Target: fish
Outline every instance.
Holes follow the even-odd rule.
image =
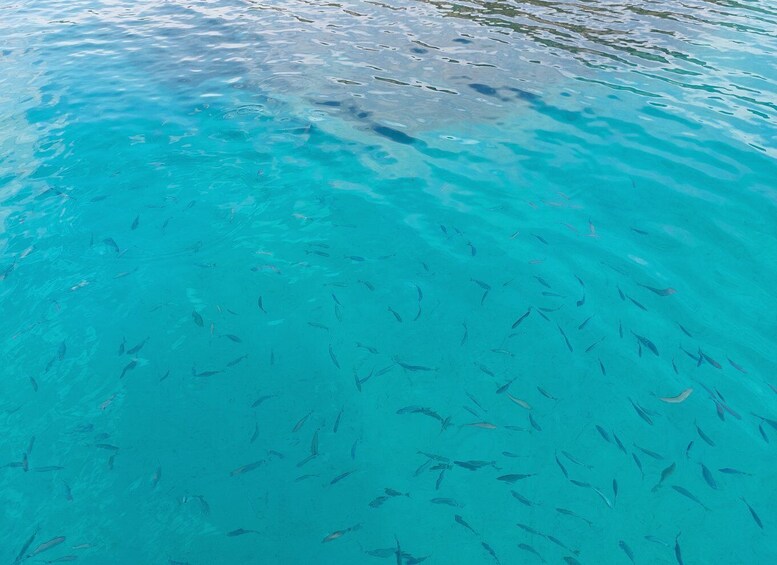
[[[300,430],[305,423],[311,414],[312,415],[313,411],[311,409],[311,411],[300,419],[295,425],[292,431],[292,434]]]
[[[15,560],[14,559],[14,564],[20,563],[22,561],[26,558],[25,555],[27,551],[32,544],[39,531],[39,526],[30,536],[22,547]]]
[[[527,402],[521,399],[519,399],[515,397],[508,393],[507,394],[508,398],[513,402],[518,405],[527,410],[531,410],[532,409],[531,405]]]
[[[625,454],[627,454],[627,451],[625,447],[621,441],[615,433],[613,431],[613,437],[620,450]]]
[[[57,546],[64,542],[67,538],[64,536],[58,536],[46,542],[42,543],[33,551],[24,558],[27,558],[33,557]]]
[[[684,565],[681,552],[681,548],[679,544],[679,537],[680,535],[679,532],[675,539],[675,543],[674,550],[675,556],[678,563],[678,565]]]
[[[120,254],[120,249],[118,245],[113,238],[107,238],[103,240],[103,243],[114,250],[117,254]]]
[[[263,465],[265,462],[265,460],[259,460],[239,467],[230,472],[230,476],[235,476],[247,473],[256,469]]]
[[[586,295],[584,294],[581,299],[580,299],[576,302],[576,306],[578,307],[582,307],[585,304],[586,300]]]
[[[607,496],[598,489],[596,487],[590,486],[590,488],[596,492],[602,499],[609,508],[613,508],[613,506],[609,499],[608,500]]]
[[[632,457],[635,463],[639,469],[644,479],[644,474],[643,467],[641,463],[641,462],[636,454],[632,452]]]
[[[687,399],[693,392],[693,388],[687,388],[676,396],[672,397],[659,397],[659,401],[660,400],[667,403],[681,403]]]
[[[446,505],[454,507],[461,507],[462,505],[455,500],[450,498],[434,498],[429,501],[434,504],[439,504]]]
[[[559,331],[564,339],[567,346],[570,352],[573,352],[573,348],[561,326],[557,324],[557,327]]]
[[[374,354],[378,354],[378,350],[376,348],[369,346],[363,344],[359,342],[356,342],[356,347],[359,348],[367,350],[369,353]]]
[[[376,508],[380,506],[386,501],[390,498],[387,496],[378,496],[369,503],[368,505],[373,508]]]
[[[516,320],[512,325],[512,329],[516,328],[530,315],[532,311],[532,307],[529,307],[527,311]]]
[[[530,507],[535,506],[538,504],[534,502],[533,502],[514,490],[511,491],[512,496],[518,500],[523,504]]]
[[[563,508],[555,508],[556,511],[564,515],[577,518],[585,522],[590,526],[594,525],[592,522],[570,510]]]
[[[660,296],[669,296],[675,294],[677,291],[673,288],[669,288],[661,289],[653,287],[639,283],[636,283],[640,286],[651,291],[652,292]]]
[[[256,408],[261,405],[261,404],[267,400],[272,398],[276,396],[274,395],[264,395],[253,402],[251,406],[252,408]]]
[[[459,515],[457,513],[454,517],[454,518],[456,522],[472,532],[476,535],[478,535],[476,531]]]
[[[203,318],[198,312],[194,311],[192,311],[192,317],[195,324],[200,327],[204,327],[204,322]]]
[[[657,348],[654,343],[647,338],[643,336],[637,334],[632,331],[631,333],[635,336],[640,344],[648,348],[654,355],[659,356],[659,352]]]
[[[123,369],[121,373],[120,378],[124,378],[127,372],[133,370],[137,365],[137,361],[138,360],[134,359],[128,363]]]
[[[701,506],[706,510],[710,510],[701,500],[686,489],[684,487],[676,485],[672,485],[673,489],[680,494],[688,498]]]
[[[468,328],[466,323],[462,323],[462,324],[464,328],[464,333],[462,337],[460,342],[460,346],[462,346],[467,342],[468,338]]]
[[[718,486],[710,470],[702,463],[700,463],[701,468],[703,477],[705,481],[712,489],[717,490]]]
[[[746,370],[738,364],[734,362],[734,361],[727,357],[727,359],[731,365],[733,367],[738,371],[744,374],[748,374],[748,371]]]
[[[633,445],[639,450],[650,457],[657,460],[662,460],[665,458],[664,457],[656,452],[649,450],[645,448],[641,447],[635,443]]]
[[[241,355],[243,356],[238,357],[227,363],[227,367],[232,367],[238,364],[244,360],[248,357],[248,354]]]
[[[639,308],[644,311],[647,311],[647,308],[639,302],[629,296],[626,297],[630,300],[628,301],[630,301]]]
[[[498,480],[512,484],[518,481],[518,480],[522,480],[537,475],[534,473],[529,473],[527,474],[510,474],[504,475],[497,477],[497,481]]]
[[[533,417],[531,413],[529,413],[528,417],[531,425],[536,431],[541,432],[542,430],[541,426],[539,425]]]
[[[487,466],[491,466],[495,467],[495,461],[480,461],[476,460],[462,461],[455,460],[457,461],[453,461],[454,464],[469,470],[475,471]]]
[[[635,562],[634,559],[634,554],[630,547],[622,540],[619,540],[618,546],[619,544],[619,546],[627,556],[633,564]]]
[[[432,371],[437,370],[430,367],[418,365],[414,365],[402,362],[395,358],[395,361],[399,366],[408,371],[414,372],[421,371]]]
[[[546,563],[545,559],[542,556],[535,548],[528,544],[524,543],[520,543],[516,546],[523,550],[533,554],[543,562],[541,563]]]
[[[242,343],[242,339],[240,337],[233,334],[222,334],[222,337],[225,337],[232,341],[236,343]]]
[[[495,552],[491,546],[485,542],[481,542],[482,547],[484,548],[495,561],[497,564],[501,564]]]
[[[502,385],[496,390],[496,394],[500,394],[504,393],[508,390],[510,386],[517,378],[518,377],[514,377],[514,378],[506,382],[506,383]]]
[[[138,228],[139,222],[139,215],[137,215],[133,221],[131,225],[131,230],[133,230],[133,231]]]
[[[210,370],[199,372],[196,371],[194,367],[192,369],[192,375],[196,377],[207,377],[214,376],[214,375],[222,373],[222,371],[220,370]]]
[[[388,311],[392,313],[395,318],[398,322],[402,322],[402,319],[399,313],[394,310],[390,307],[388,307]]]
[[[662,485],[666,478],[667,478],[673,473],[676,468],[676,464],[673,462],[667,467],[662,470],[658,483],[652,488],[653,493]]]
[[[748,476],[752,476],[752,474],[739,470],[733,468],[729,468],[727,467],[725,468],[719,468],[718,471],[725,474],[743,475]]]
[[[542,395],[551,400],[558,400],[557,398],[542,388],[538,386],[537,385],[537,389]]]
[[[149,337],[146,337],[144,340],[135,346],[125,352],[129,355],[133,355],[137,353],[143,348],[147,341],[148,341]]]
[[[709,438],[701,429],[696,422],[695,425],[698,434],[706,443],[712,447],[716,446],[715,445],[714,441]]]
[[[225,534],[229,537],[235,537],[251,533],[261,534],[262,533],[256,530],[255,530],[239,528],[235,530],[233,530]]]
[[[334,531],[323,538],[322,543],[330,542],[337,539],[350,532],[358,530],[362,526],[359,524],[356,525],[343,530]]]
[[[611,443],[611,441],[609,433],[602,427],[598,425],[595,425],[595,426],[597,430],[600,434],[603,439],[608,442]]]
[[[559,459],[557,455],[555,455],[555,459],[562,472],[563,475],[568,479],[569,477],[568,473],[566,469]]]
[[[340,365],[336,357],[331,344],[329,346],[329,354],[332,361],[336,368],[340,369]]]
[[[653,425],[653,421],[645,410],[636,403],[629,397],[629,400],[637,414],[646,422],[651,425]]]
[[[744,502],[748,509],[753,519],[759,528],[763,530],[763,524],[759,516],[751,506],[743,497],[739,498]]]
[[[593,317],[594,316],[593,314],[587,318],[578,326],[578,330],[582,330],[588,323]]]
[[[330,485],[333,485],[343,480],[356,471],[355,468],[354,470],[348,471],[341,474],[334,478],[330,481]]]

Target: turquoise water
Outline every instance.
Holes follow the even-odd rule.
[[[140,564],[547,563],[764,564],[777,562],[777,292],[777,64],[777,10],[773,3],[688,0],[684,3],[554,2],[277,1],[143,2],[6,2],[0,11],[0,352],[0,561]]]

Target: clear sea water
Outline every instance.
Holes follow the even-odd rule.
[[[0,562],[101,564],[521,564],[525,563],[768,564],[777,562],[777,142],[777,5],[764,0],[610,1],[217,1],[25,0],[0,5],[0,466]]]

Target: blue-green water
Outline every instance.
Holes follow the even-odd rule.
[[[342,564],[607,563],[764,564],[777,562],[777,142],[777,10],[772,2],[474,2],[148,1],[6,2],[0,9],[0,431],[0,561],[141,564]],[[693,389],[683,402],[661,401]]]

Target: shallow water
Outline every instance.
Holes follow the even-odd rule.
[[[76,555],[79,563],[420,563],[592,563],[687,563],[773,563],[777,558],[777,385],[775,352],[777,256],[777,66],[777,10],[768,2],[689,1],[670,6],[656,2],[144,2],[45,2],[5,4],[0,11],[0,295],[2,370],[0,388],[0,561],[51,561]],[[692,388],[684,402],[663,402]]]

